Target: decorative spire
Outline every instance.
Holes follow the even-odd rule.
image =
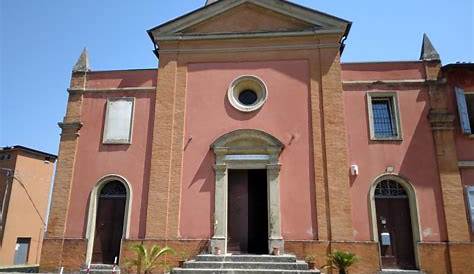
[[[75,72],[86,72],[90,71],[89,60],[87,48],[84,48],[79,58],[74,66],[72,71]]]
[[[424,61],[435,60],[440,60],[440,56],[439,54],[434,47],[426,33],[424,33],[423,37],[423,41],[421,51],[420,60],[426,60]]]
[[[205,6],[209,5],[215,2],[220,1],[218,0],[206,0]]]

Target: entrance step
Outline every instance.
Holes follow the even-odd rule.
[[[390,269],[383,269],[377,274],[426,274],[425,272],[417,270],[408,270]]]
[[[115,269],[114,266],[115,265],[101,264],[91,264],[90,267],[89,271],[87,270],[87,266],[83,266],[80,271],[81,274],[87,273],[94,274],[100,274],[109,273],[107,274],[114,273],[119,274],[120,272],[120,270],[118,266],[115,266]]]
[[[225,262],[282,262],[282,263],[286,262],[293,263],[297,261],[295,255],[278,255],[280,256],[271,255],[216,255],[203,254],[196,256],[195,261],[202,261]]]
[[[172,270],[173,274],[199,273],[206,274],[254,274],[258,273],[281,274],[313,273],[317,274],[321,272],[318,270],[310,270],[306,262],[297,260],[295,256],[291,255],[283,255],[279,256],[267,255],[198,255],[195,259],[184,263],[183,268],[176,268]]]

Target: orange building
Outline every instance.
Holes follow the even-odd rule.
[[[312,254],[318,267],[325,264],[327,255],[336,250],[349,250],[361,256],[350,272],[363,274],[404,270],[408,273],[453,274],[474,273],[473,177],[474,157],[472,133],[474,112],[472,73],[462,66],[442,66],[440,57],[425,34],[420,57],[409,61],[340,63],[352,22],[283,0],[210,0],[201,8],[148,30],[160,65],[155,69],[96,71],[90,69],[87,52],[83,52],[72,72],[66,115],[60,125],[62,131],[51,213],[40,266],[45,270],[66,269],[77,270],[86,265],[99,266],[124,263],[131,245],[137,243],[169,245],[190,258],[205,252],[173,273],[216,273],[259,273],[264,268],[273,273],[317,273],[300,260]],[[178,258],[168,257],[168,262],[175,266]]]
[[[1,205],[0,216],[0,267],[35,267],[39,266],[43,237],[46,229],[47,215],[54,166],[57,156],[21,146],[0,148],[0,193]]]

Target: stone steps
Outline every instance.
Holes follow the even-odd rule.
[[[183,268],[202,269],[272,269],[274,268],[282,270],[308,270],[308,265],[303,261],[291,263],[279,262],[202,262],[193,260],[185,263]]]
[[[297,261],[295,256],[291,255],[282,255],[278,256],[270,255],[213,255],[204,254],[198,255],[195,259],[195,261],[205,261],[224,262],[222,261],[229,262],[286,262],[293,263]]]
[[[390,269],[383,269],[377,274],[426,274],[425,272],[417,270],[408,270]]]
[[[309,270],[307,264],[303,261],[297,261],[295,256],[291,255],[271,256],[273,255],[198,255],[195,259],[184,263],[183,268],[176,268],[172,270],[172,274],[200,273],[205,274],[255,274],[259,273],[280,274],[314,273],[315,274],[320,273],[319,270]]]
[[[321,272],[317,270],[289,270],[267,269],[186,269],[176,268],[170,273],[177,274],[182,274],[180,273],[186,274],[190,273],[213,274],[256,274],[260,273],[279,274],[300,274],[307,273],[316,274],[320,274]]]
[[[91,264],[89,272],[87,270],[87,266],[83,266],[80,271],[81,274],[89,273],[92,274],[98,274],[111,273],[120,274],[120,270],[118,266],[115,266],[115,270],[113,265],[101,264]]]

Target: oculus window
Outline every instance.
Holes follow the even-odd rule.
[[[103,144],[130,144],[132,135],[133,116],[134,108],[134,98],[127,97],[123,98],[110,98],[107,100],[106,111],[106,115],[105,120],[104,127]]]
[[[250,112],[255,111],[259,109],[263,106],[267,99],[268,94],[266,85],[261,79],[255,76],[246,75],[236,78],[231,84],[228,90],[228,99],[231,105],[238,110],[244,112]]]
[[[401,131],[399,114],[398,103],[396,93],[376,92],[367,93],[369,119],[370,133],[371,140],[401,140]]]

